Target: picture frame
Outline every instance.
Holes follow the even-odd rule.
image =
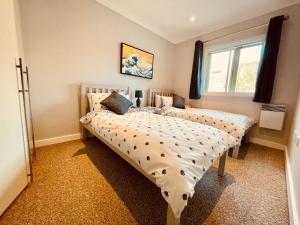
[[[134,76],[150,79],[154,78],[153,77],[154,54],[141,49],[135,47],[125,43],[121,43],[120,65],[120,73],[125,75]]]

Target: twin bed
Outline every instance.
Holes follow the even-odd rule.
[[[87,131],[93,134],[160,188],[162,196],[168,204],[167,225],[176,225],[180,224],[180,217],[181,213],[194,193],[194,188],[197,183],[216,160],[219,160],[219,167],[218,174],[223,177],[229,148],[234,148],[237,144],[236,138],[225,131],[202,123],[198,123],[185,119],[170,115],[170,116],[159,115],[147,110],[139,109],[134,109],[123,115],[118,115],[106,109],[102,109],[90,112],[87,97],[87,93],[109,93],[114,90],[120,93],[127,94],[130,92],[128,87],[122,87],[82,84],[81,89],[81,119],[83,130],[83,138],[87,137]],[[150,90],[149,101],[152,95]]]
[[[255,123],[254,119],[244,115],[237,114],[220,111],[198,108],[191,108],[181,109],[173,107],[168,107],[163,110],[163,114],[167,116],[182,118],[188,120],[199,123],[204,124],[217,128],[226,132],[235,138],[236,138],[236,144],[233,149],[232,156],[234,158],[238,158],[239,152],[240,147],[243,139],[245,139],[250,129]],[[166,96],[173,96],[174,93],[172,91],[161,89],[150,89],[148,101],[148,105],[152,107],[156,107],[155,100],[155,95]]]

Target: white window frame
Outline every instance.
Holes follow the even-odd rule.
[[[262,45],[261,57],[263,52],[265,41],[263,38],[258,40],[254,41],[247,42],[243,44],[239,44],[231,46],[220,48],[221,47],[207,50],[204,55],[204,68],[202,72],[203,72],[203,83],[202,88],[204,97],[205,96],[228,96],[249,97],[253,97],[254,93],[255,92],[238,92],[232,91],[235,86],[234,85],[234,81],[236,81],[238,67],[239,65],[239,53],[241,48],[250,47],[260,45]],[[235,50],[235,53],[231,60],[229,61],[233,60],[237,62],[232,62],[228,69],[232,72],[231,73],[226,75],[229,75],[229,78],[226,79],[226,90],[225,92],[209,92],[208,90],[209,80],[208,73],[209,75],[210,65],[210,60],[211,54],[225,51],[229,51],[227,50]],[[227,82],[230,82],[228,90],[227,91],[227,87],[228,83]],[[234,68],[229,68],[232,66]]]

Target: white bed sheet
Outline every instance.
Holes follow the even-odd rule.
[[[127,154],[131,159],[135,161],[144,172],[149,175],[154,177],[157,185],[161,190],[162,195],[169,204],[173,211],[175,216],[179,217],[182,211],[187,204],[188,198],[193,196],[196,183],[200,180],[208,168],[227,150],[235,145],[235,139],[230,135],[218,129],[205,125],[178,118],[158,115],[151,112],[139,111],[130,112],[124,115],[118,115],[106,110],[89,113],[86,117],[81,118],[82,123],[89,123],[93,130],[110,143],[120,151]]]
[[[240,144],[243,136],[244,136],[246,131],[255,123],[255,120],[249,117],[244,115],[214,110],[195,108],[180,109],[172,107],[168,107],[163,109],[164,115],[181,118],[188,120],[215,127],[226,132],[236,138],[237,144]]]

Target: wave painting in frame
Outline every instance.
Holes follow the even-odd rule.
[[[122,43],[121,46],[121,74],[131,75],[145,78],[152,79],[153,77],[153,68],[154,54],[145,51],[134,47],[124,43]]]

